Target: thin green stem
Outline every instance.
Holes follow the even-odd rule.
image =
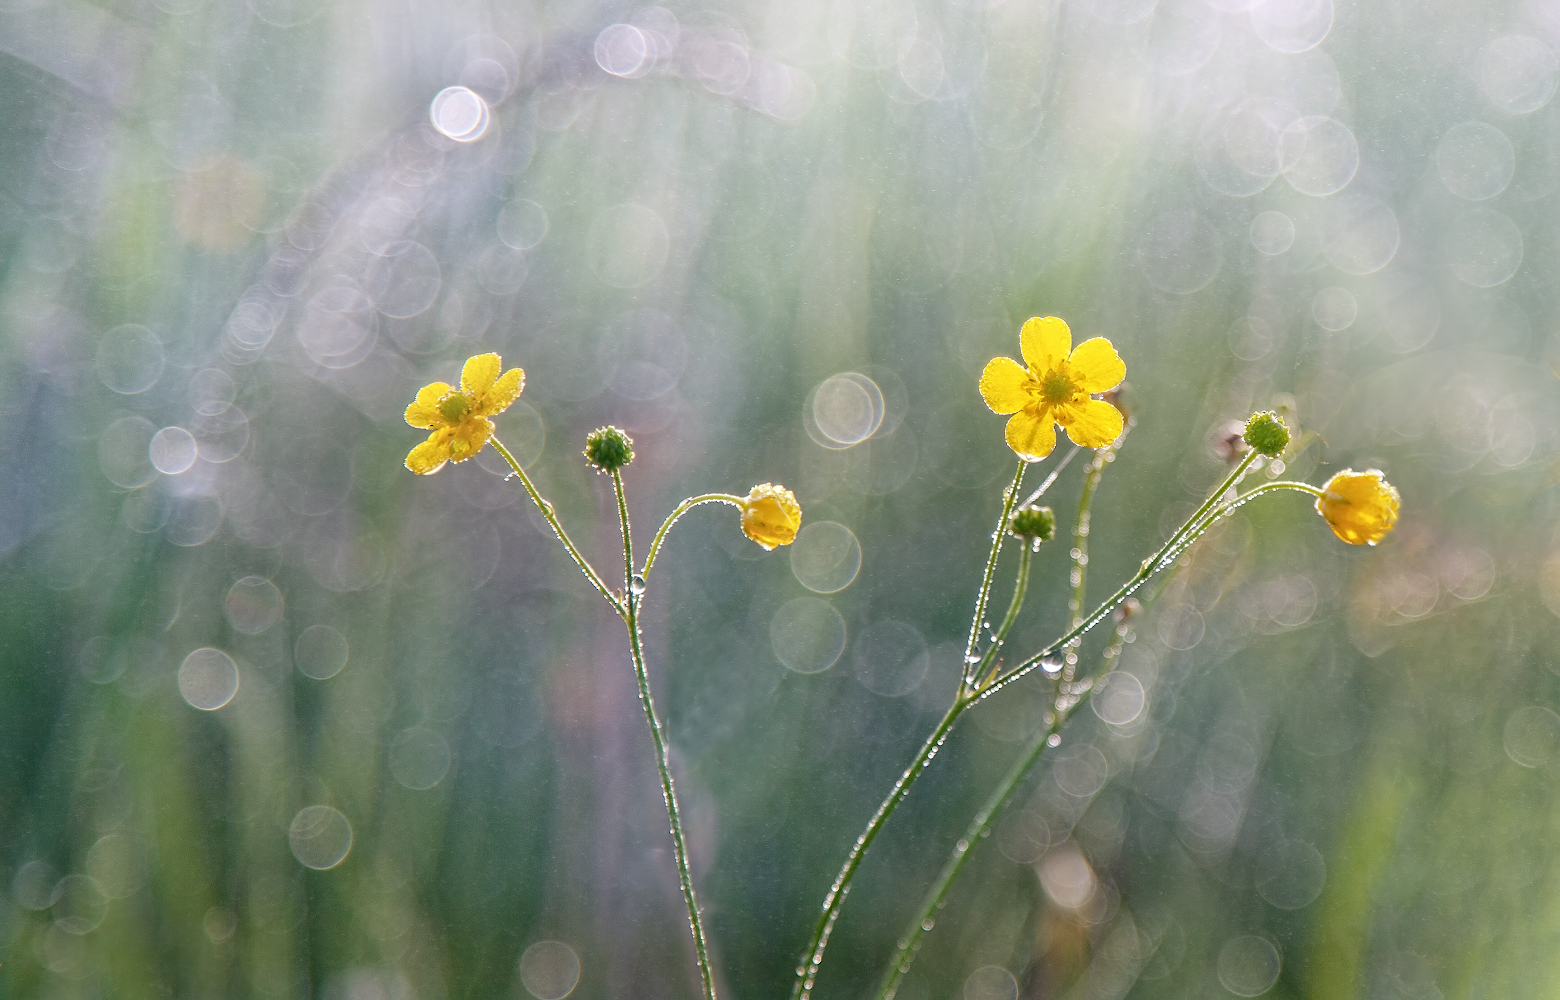
[[[1035,549],[1029,544],[1025,544],[1020,550],[1019,564],[1013,594],[1007,611],[994,638],[993,642],[974,672],[976,678],[987,676],[987,670],[994,660],[1000,664],[997,654],[1001,649],[1010,630],[1016,622],[1026,596],[1033,553]],[[993,666],[993,670],[1000,668]]]
[[[950,708],[924,743],[920,751],[893,787],[852,847],[845,863],[825,898],[809,944],[803,955],[791,996],[793,1000],[809,1000],[830,937],[860,862],[887,821],[905,797],[911,786],[934,757],[958,719],[974,700],[961,689]]]
[[[510,466],[571,557],[590,583],[621,617],[627,612],[622,601],[612,593],[570,538],[559,521],[551,503],[542,497],[523,468],[496,436],[490,438],[490,443]]]
[[[976,673],[973,667],[983,661],[975,653],[978,646],[996,566],[1011,514],[1016,502],[1019,488],[1029,464],[1020,458],[1012,484],[1005,490],[1003,511],[992,537],[992,543],[982,580],[961,667],[960,693],[973,684]]]
[[[1167,541],[1158,552],[1143,562],[1138,571],[1093,612],[1048,646],[990,682],[979,690],[977,697],[983,700],[1023,676],[1043,662],[1050,663],[1070,643],[1084,634],[1129,597],[1157,572],[1169,564],[1168,555],[1177,551],[1183,540],[1194,541],[1216,517],[1205,520],[1205,515],[1219,504],[1219,500],[1242,476],[1258,455],[1251,451],[1219,486],[1208,499]],[[1257,488],[1263,490],[1280,484],[1274,483]],[[1240,499],[1232,502],[1232,508],[1246,500]]]
[[[973,818],[951,853],[936,882],[927,893],[920,908],[899,941],[895,956],[884,976],[875,1000],[893,1000],[902,979],[909,971],[917,955],[922,938],[928,933],[978,843],[989,836],[992,823],[997,819],[1024,778],[1039,761],[1076,710],[1087,701],[1094,687],[1091,682],[1080,691],[1072,703],[1054,711],[1049,725],[1035,736]],[[1122,648],[1126,631],[1123,623],[1102,657],[1096,675],[1105,673]]]
[[[714,980],[708,956],[707,945],[688,860],[686,841],[670,767],[669,750],[653,699],[648,677],[638,619],[644,593],[636,593],[633,584],[633,563],[630,527],[621,472],[613,469],[612,476],[620,517],[625,563],[625,616],[639,696],[656,751],[656,761],[672,837],[681,890],[686,904],[705,1000],[715,1000]]]
[[[1082,450],[1080,446],[1074,445],[1071,449],[1052,469],[1040,486],[1026,498],[1020,506],[1026,506],[1035,502],[1044,495],[1070,463]]]
[[[1072,564],[1068,610],[1069,628],[1080,624],[1086,592],[1088,549],[1092,502],[1106,464],[1116,448],[1112,447],[1098,450],[1088,466],[1081,492],[1073,536],[1073,546],[1070,553]],[[1065,654],[1065,662],[1062,679],[1070,682],[1076,674],[1077,651],[1081,643],[1081,637],[1070,644]]]
[[[665,520],[654,537],[640,575],[647,580],[665,538],[673,525],[686,513],[695,506],[706,503],[720,502],[741,508],[742,498],[727,494],[713,493],[688,498],[682,501]]]

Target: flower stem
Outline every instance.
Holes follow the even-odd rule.
[[[681,890],[687,909],[705,1000],[715,1000],[714,980],[709,961],[707,945],[688,860],[686,841],[670,768],[669,749],[654,703],[647,673],[638,617],[644,593],[636,593],[633,584],[633,560],[630,527],[622,478],[619,470],[612,470],[612,476],[620,518],[625,562],[625,622],[629,636],[633,663],[640,699],[655,748],[657,766],[673,843]]]
[[[720,502],[741,508],[742,498],[727,494],[713,493],[688,498],[682,501],[665,520],[654,537],[640,575],[647,579],[665,538],[673,525],[686,513],[695,506],[706,503]]]
[[[995,635],[993,642],[974,672],[976,679],[987,675],[987,670],[994,660],[1000,664],[997,654],[1000,650],[1009,632],[1016,621],[1027,593],[1033,550],[1031,546],[1026,544],[1021,548],[1014,590],[1007,612]],[[990,667],[994,670],[1000,667]]]
[[[1224,495],[1243,475],[1258,455],[1254,451],[1249,453],[1199,508],[1154,555],[1144,561],[1137,572],[1093,612],[1048,646],[983,686],[976,695],[980,699],[987,698],[1059,653],[1070,643],[1084,634],[1129,597],[1157,572],[1173,562],[1172,554],[1178,554],[1184,540],[1188,545],[1225,511],[1221,509],[1211,517],[1204,517],[1217,506]],[[1250,492],[1264,491],[1271,487],[1295,488],[1294,484],[1269,483]],[[1247,501],[1244,497],[1231,502],[1229,510]],[[1315,489],[1304,484],[1297,484],[1309,491]]]
[[[953,703],[923,745],[920,751],[898,780],[854,844],[842,868],[825,898],[809,944],[796,971],[797,977],[791,994],[792,1000],[809,1000],[827,945],[859,864],[882,828],[907,794],[911,786],[936,754],[960,716],[975,700],[962,686]]]
[[[1028,463],[1021,459],[1018,464],[1012,484],[1004,493],[1004,504],[1002,513],[992,537],[992,543],[979,592],[961,667],[960,693],[962,697],[964,689],[973,685],[976,675],[975,666],[985,661],[975,655],[979,640],[996,566],[1006,531]]]
[[[902,978],[913,963],[920,941],[929,928],[967,862],[977,841],[989,835],[989,825],[1024,777],[1043,754],[1052,735],[1059,733],[1077,702],[1066,708],[1058,697],[1049,727],[1037,735],[970,823],[903,937],[877,995],[877,1000],[892,1000]],[[1085,596],[1085,569],[1087,562],[1088,526],[1092,500],[1105,467],[1132,426],[1128,422],[1121,437],[1109,448],[1098,450],[1088,466],[1074,530],[1073,565],[1075,575],[1069,605],[1071,623],[1075,625]],[[1016,618],[1027,581],[1028,561],[1021,563],[1014,601],[1003,624],[1003,636]],[[1032,503],[1055,478],[1061,467],[1057,468],[1027,503]],[[1117,633],[1110,648],[1118,652],[1123,633]],[[1072,677],[1057,678],[1058,692]],[[1101,664],[1109,665],[1113,654],[1108,651]],[[1023,557],[1027,560],[1030,550],[1026,546]]]
[[[495,435],[489,441],[510,466],[565,548],[590,583],[608,602],[621,617],[627,612],[624,605],[611,591],[572,541],[557,518],[553,505],[542,497],[523,468]]]

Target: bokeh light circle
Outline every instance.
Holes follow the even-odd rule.
[[[294,660],[299,672],[313,679],[324,680],[333,677],[343,669],[348,661],[349,653],[348,641],[337,629],[325,624],[316,624],[303,629],[294,645]]]
[[[1320,289],[1313,298],[1311,305],[1311,315],[1319,327],[1330,332],[1339,332],[1352,326],[1358,314],[1358,305],[1356,299],[1347,289],[1335,286]]]
[[[1483,122],[1464,122],[1449,129],[1438,145],[1435,156],[1438,173],[1443,183],[1452,194],[1470,201],[1483,201],[1497,196],[1508,186],[1515,172],[1516,162],[1514,148],[1505,134],[1493,126]]]
[[[1257,856],[1253,871],[1253,881],[1259,895],[1270,904],[1282,910],[1298,910],[1308,905],[1320,895],[1326,881],[1326,864],[1320,852],[1313,846],[1301,840],[1284,840],[1267,848]]]
[[[1297,192],[1315,197],[1331,195],[1345,187],[1353,178],[1359,166],[1359,148],[1353,132],[1341,122],[1326,116],[1308,116],[1296,120],[1285,129],[1280,144],[1281,154],[1284,165],[1283,176]]]
[[[125,324],[107,331],[100,340],[96,354],[95,369],[100,380],[105,386],[119,394],[132,395],[144,392],[157,382],[164,370],[165,358],[161,341],[149,328],[138,324]]]
[[[240,675],[237,665],[229,655],[219,649],[204,647],[193,651],[183,660],[178,673],[178,687],[185,701],[193,707],[205,711],[214,711],[227,705],[237,693],[240,685]]]
[[[1230,992],[1243,997],[1254,997],[1266,992],[1276,982],[1281,968],[1281,958],[1275,946],[1265,938],[1254,935],[1243,935],[1229,939],[1220,951],[1217,964],[1218,981]]]
[[[793,574],[802,585],[815,593],[830,594],[845,589],[857,578],[862,562],[862,550],[854,533],[847,526],[831,521],[820,521],[805,524],[790,547],[789,558]]]
[[[1141,681],[1134,675],[1121,671],[1113,671],[1099,681],[1090,700],[1091,708],[1101,720],[1115,726],[1128,726],[1139,718],[1147,705],[1146,693]]]
[[[1525,35],[1508,35],[1493,40],[1480,52],[1473,69],[1475,79],[1483,93],[1500,110],[1514,114],[1526,114],[1544,107],[1554,96],[1560,77],[1560,61],[1551,47],[1540,39]]]
[[[829,603],[818,598],[804,597],[791,600],[779,608],[771,620],[770,633],[772,648],[778,660],[789,669],[802,674],[820,673],[832,667],[843,652],[846,639],[846,628],[842,617]]]
[[[1296,229],[1294,222],[1286,215],[1277,211],[1264,211],[1254,218],[1250,227],[1250,237],[1252,245],[1260,252],[1268,256],[1276,256],[1288,251],[1295,241]]]
[[[997,966],[988,965],[974,970],[965,980],[962,991],[962,1000],[1017,1000],[1019,992],[1015,977],[1007,969]]]
[[[1560,715],[1545,707],[1535,705],[1517,709],[1509,715],[1503,731],[1503,747],[1510,758],[1522,767],[1533,768],[1553,763],[1560,758]]]
[[[1520,266],[1524,255],[1524,242],[1520,229],[1511,218],[1493,209],[1474,208],[1456,217],[1449,226],[1443,240],[1443,246],[1450,269],[1464,282],[1478,288],[1490,288],[1504,283],[1514,275]]]
[[[257,634],[266,630],[280,619],[283,608],[283,597],[280,590],[270,580],[256,576],[245,576],[234,583],[228,591],[224,601],[224,612],[229,622],[236,631],[247,634]]]
[[[453,86],[441,90],[430,103],[429,118],[435,129],[448,138],[458,142],[473,142],[483,137],[490,125],[490,112],[487,102],[473,90],[464,86]]]
[[[580,977],[581,967],[579,957],[573,949],[563,942],[549,940],[533,943],[523,952],[518,964],[518,972],[523,988],[537,1000],[562,1000],[574,990]]]
[[[389,749],[389,768],[396,781],[405,787],[414,790],[425,790],[435,787],[448,773],[451,762],[451,751],[448,742],[441,734],[423,727],[415,727],[399,733],[391,743]]]
[[[300,864],[315,870],[326,870],[336,867],[347,857],[353,842],[353,833],[349,820],[339,811],[327,805],[310,805],[296,812],[288,830],[288,840],[291,851]]]
[[[193,466],[198,456],[198,445],[193,435],[183,427],[172,426],[160,429],[149,442],[148,455],[153,467],[165,475],[178,475],[187,471]]]

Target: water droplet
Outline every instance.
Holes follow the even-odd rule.
[[[629,592],[635,596],[642,595],[646,589],[646,582],[642,576],[635,574],[631,579],[629,586]]]
[[[1060,655],[1054,653],[1041,659],[1040,664],[1043,671],[1049,674],[1055,674],[1061,671],[1064,661]]]
[[[928,919],[921,924],[921,927],[924,932],[929,932],[933,929],[935,921]]]

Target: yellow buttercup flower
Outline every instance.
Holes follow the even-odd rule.
[[[1385,480],[1381,471],[1372,469],[1361,472],[1345,469],[1332,476],[1323,487],[1323,495],[1317,499],[1316,508],[1339,538],[1352,545],[1374,545],[1392,530],[1398,517],[1401,500],[1398,491]]]
[[[488,418],[504,411],[519,397],[524,385],[524,370],[517,368],[502,373],[501,357],[496,352],[471,357],[463,366],[460,389],[439,381],[424,387],[405,412],[405,420],[413,427],[433,430],[432,434],[408,454],[405,464],[410,471],[424,476],[436,472],[447,462],[462,462],[475,456],[494,433],[494,426]]]
[[[1029,318],[1020,331],[1021,350],[1025,366],[1005,357],[994,358],[986,367],[978,384],[984,400],[993,413],[1012,414],[1004,435],[1009,446],[1025,461],[1039,461],[1056,447],[1055,426],[1059,424],[1075,444],[1096,449],[1110,444],[1123,432],[1123,414],[1109,403],[1091,398],[1091,393],[1102,393],[1117,387],[1125,378],[1125,366],[1111,343],[1105,338],[1092,338],[1072,349],[1070,329],[1060,317]]]
[[[795,538],[801,523],[802,511],[793,493],[781,486],[766,483],[754,486],[746,498],[740,498],[742,532],[766,550],[791,543]]]

